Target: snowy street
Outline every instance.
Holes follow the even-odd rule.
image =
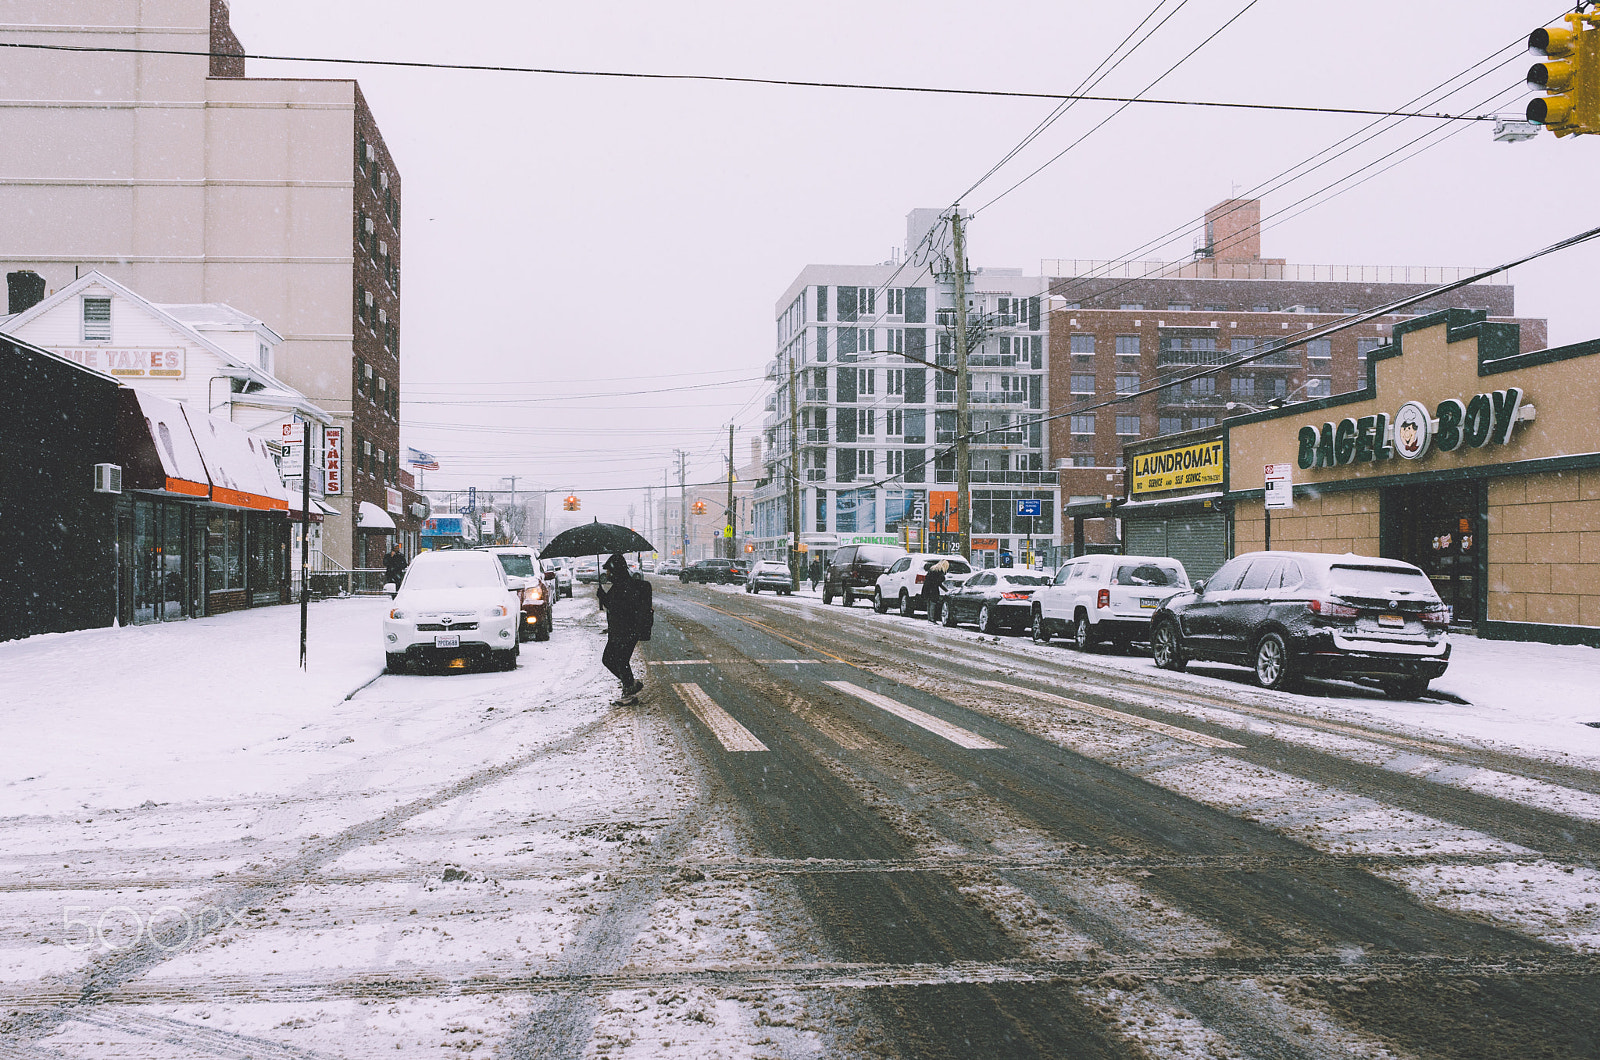
[[[0,902],[0,1057],[263,1058],[472,1055],[516,1057],[1372,1056],[1513,1055],[1536,1041],[1554,1056],[1592,1055],[1600,929],[1600,728],[1600,651],[1459,640],[1453,667],[1426,701],[1398,703],[1357,685],[1315,681],[1299,694],[1262,692],[1241,669],[1201,666],[1173,675],[1136,656],[1088,654],[836,606],[656,580],[656,637],[635,656],[648,688],[638,707],[611,707],[617,683],[599,667],[601,619],[586,588],[557,606],[553,640],[525,645],[515,673],[381,676],[380,598],[314,603],[308,672],[297,669],[298,608],[274,607],[191,622],[44,636],[0,645]]]

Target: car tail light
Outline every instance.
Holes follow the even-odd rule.
[[[917,574],[915,577],[915,584],[923,584],[925,579],[925,574]]]
[[[1311,599],[1307,605],[1310,611],[1327,618],[1356,619],[1359,615],[1359,610],[1353,607],[1319,599]]]
[[[1019,591],[1008,591],[1001,594],[1001,599],[1010,600],[1024,600],[1031,598],[1031,592]]]
[[[1450,625],[1452,618],[1452,609],[1447,605],[1442,607],[1422,613],[1421,620],[1424,626],[1439,628],[1446,628]]]
[[[1110,608],[1110,594],[1109,589],[1103,588],[1098,591],[1096,599],[1096,605],[1097,609]]]

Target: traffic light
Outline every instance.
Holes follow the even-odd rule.
[[[1560,137],[1575,133],[1600,133],[1600,25],[1600,13],[1570,13],[1563,17],[1569,25],[1539,28],[1529,35],[1529,48],[1545,56],[1547,61],[1533,64],[1526,80],[1547,94],[1528,102],[1526,112],[1527,120],[1542,124]]]
[[[704,501],[698,500],[692,504],[691,509],[692,513],[696,515],[705,515],[708,507]]]
[[[581,500],[575,495],[569,495],[563,499],[563,509],[569,511],[577,511],[581,509]]]

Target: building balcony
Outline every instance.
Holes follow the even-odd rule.
[[[1018,366],[1018,359],[1015,355],[999,354],[973,354],[968,357],[968,368],[1014,368]]]
[[[830,432],[828,428],[812,428],[804,428],[803,435],[803,445],[824,445],[828,442]]]
[[[805,481],[810,482],[824,482],[827,478],[827,468],[808,468],[804,470]]]
[[[1228,395],[1219,393],[1195,395],[1186,392],[1170,395],[1163,391],[1158,393],[1157,404],[1158,410],[1187,410],[1220,409],[1231,399]]]
[[[1028,446],[1028,431],[1007,431],[991,430],[977,433],[973,442],[974,446],[984,446],[988,447],[1003,446]]]
[[[829,400],[829,387],[808,387],[803,390],[801,404],[810,405],[827,404]]]
[[[973,470],[970,474],[970,484],[974,486],[983,485],[1018,485],[1053,486],[1058,483],[1058,474],[1053,471],[981,470]]]
[[[976,391],[969,394],[969,403],[973,405],[1002,405],[1025,404],[1029,397],[1024,391]]]

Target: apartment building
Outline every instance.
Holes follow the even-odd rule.
[[[227,303],[253,319],[269,321],[284,339],[274,353],[276,375],[333,415],[331,460],[342,470],[325,500],[335,511],[324,524],[324,553],[335,566],[374,566],[396,530],[388,501],[399,486],[400,176],[356,81],[248,78],[225,0],[176,0],[132,5],[123,0],[75,0],[66,19],[59,5],[0,3],[0,40],[21,43],[148,50],[146,54],[10,49],[0,69],[0,141],[0,210],[6,238],[0,241],[0,272],[42,276],[45,298],[95,269],[160,304]]]
[[[904,260],[872,265],[809,265],[801,271],[775,305],[776,352],[769,364],[763,479],[756,485],[753,545],[761,557],[783,559],[788,549],[790,480],[798,463],[799,531],[810,552],[827,554],[841,545],[855,543],[928,543],[931,534],[958,532],[955,463],[956,409],[954,277],[939,210],[918,209],[908,215]],[[1048,458],[1050,428],[1036,421],[1049,393],[1048,328],[1043,281],[1018,269],[971,268],[967,282],[969,387],[972,416],[972,533],[975,558],[992,566],[1005,552],[1019,558],[1029,545],[1058,543],[1059,491]],[[1019,500],[1041,500],[1039,516],[1017,517]]]

